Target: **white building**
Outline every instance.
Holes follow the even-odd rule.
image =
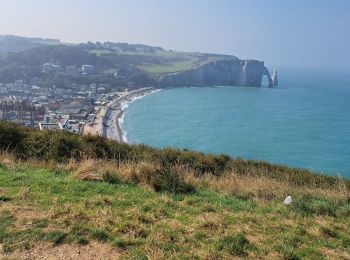
[[[86,75],[95,75],[96,73],[96,71],[95,66],[91,65],[83,65],[82,68],[82,73]]]
[[[42,70],[43,73],[52,73],[59,72],[61,69],[62,68],[58,65],[51,63],[46,63],[41,67],[43,67]]]

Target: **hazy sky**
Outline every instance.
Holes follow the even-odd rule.
[[[66,42],[99,41],[116,41],[134,43],[143,43],[176,50],[209,52],[233,54],[243,58],[254,58],[263,60],[271,66],[294,65],[313,66],[336,69],[341,68],[350,70],[350,1],[346,0],[187,0],[32,0],[0,0],[0,34],[9,34],[58,38]]]

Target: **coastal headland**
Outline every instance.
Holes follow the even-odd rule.
[[[242,59],[232,55],[227,55],[210,53],[186,52],[167,50],[160,47],[138,44],[116,43],[111,42],[95,43],[66,44],[57,40],[52,44],[52,40],[42,39],[39,44],[32,39],[21,37],[0,35],[0,49],[11,51],[13,54],[0,56],[0,83],[10,83],[18,80],[35,83],[34,85],[49,87],[55,85],[66,89],[72,86],[93,83],[111,86],[121,89],[131,89],[149,87],[165,88],[170,87],[201,86],[230,85],[253,87],[261,87],[263,77],[267,77],[269,88],[278,84],[277,73],[271,75],[264,62],[256,59]],[[22,48],[14,48],[15,44],[9,42],[18,43]],[[7,68],[16,68],[7,72]],[[35,61],[31,58],[35,56]]]

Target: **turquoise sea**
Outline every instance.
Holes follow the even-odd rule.
[[[238,157],[250,159],[258,159],[310,169],[330,174],[339,174],[350,177],[350,76],[345,73],[299,70],[279,70],[279,76],[280,86],[272,89],[264,88],[233,87],[204,87],[198,88],[192,87],[167,89],[147,96],[132,103],[126,111],[123,127],[127,134],[128,143],[143,143],[158,147],[173,146],[183,148],[188,148],[213,153],[223,153]]]

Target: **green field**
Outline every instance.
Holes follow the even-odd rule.
[[[96,54],[98,56],[113,56],[119,54],[116,52],[111,50],[105,49],[99,50],[101,49],[98,49],[90,51],[91,54]]]
[[[187,61],[175,62],[168,64],[160,65],[152,64],[142,65],[138,67],[141,69],[149,73],[159,74],[164,73],[172,73],[182,71],[189,69],[190,69],[196,65],[197,59],[194,58]]]
[[[101,49],[97,49],[89,52],[98,56],[116,56],[121,55],[136,56],[140,57],[138,62],[136,63],[136,67],[148,73],[155,74],[170,73],[182,71],[189,69],[199,64],[200,59],[198,54],[172,51],[160,50],[149,52],[144,50],[128,51],[124,51],[121,49],[113,50]],[[153,62],[144,62],[143,57],[153,58]],[[104,72],[116,71],[112,68]]]
[[[126,51],[125,51],[121,49],[113,49],[115,50],[107,49],[97,49],[89,51],[90,53],[95,54],[99,56],[106,56],[111,55],[109,56],[120,55],[134,55],[141,56],[139,55],[146,56],[152,56],[161,57],[174,58],[178,57],[181,53],[171,51],[161,50],[154,51],[150,52],[144,50]]]
[[[163,58],[164,60],[162,64],[153,63],[143,64],[137,67],[142,70],[149,73],[157,74],[168,73],[172,73],[186,70],[190,69],[199,64],[200,58],[196,54],[192,53],[188,53],[169,51],[156,51],[154,55]]]

